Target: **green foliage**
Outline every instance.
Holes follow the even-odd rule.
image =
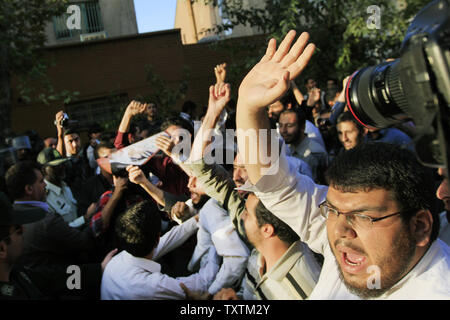
[[[411,19],[430,1],[424,0],[379,0],[375,2],[371,0],[355,0],[349,1],[327,0],[267,0],[261,1],[264,5],[262,9],[245,7],[243,0],[205,0],[206,3],[211,3],[218,7],[225,19],[223,24],[216,27],[214,31],[220,35],[227,30],[231,30],[238,25],[252,26],[267,35],[267,40],[273,36],[279,42],[289,30],[294,29],[299,33],[306,31],[310,32],[311,42],[315,42],[317,49],[312,60],[301,77],[305,78],[311,76],[323,83],[330,77],[341,79],[362,67],[379,63],[385,59],[398,57],[401,43]],[[381,29],[371,29],[366,25],[371,13],[367,13],[367,8],[375,4],[381,8]],[[254,60],[256,52],[250,58]]]
[[[52,63],[43,59],[41,49],[46,41],[45,32],[45,28],[48,22],[53,16],[57,16],[66,11],[68,4],[68,0],[2,0],[0,3],[0,27],[2,31],[0,34],[0,39],[2,72],[6,72],[10,75],[14,74],[19,78],[18,89],[20,98],[25,102],[30,102],[34,100],[38,100],[47,104],[51,101],[56,100],[60,100],[68,102],[74,99],[80,93],[66,90],[59,92],[55,92],[52,84],[47,76],[47,69]],[[9,84],[1,82],[2,87]],[[9,90],[9,88],[4,88],[1,90]]]
[[[32,69],[35,64],[35,60],[38,48],[42,47],[46,39],[44,30],[47,22],[54,16],[58,15],[65,11],[68,0],[2,0],[0,3],[0,26],[2,31],[0,34],[0,45],[6,47],[9,65],[9,71],[15,73],[26,73]]]
[[[174,114],[174,111],[177,104],[186,97],[190,75],[190,70],[186,65],[182,71],[182,79],[175,85],[168,84],[158,73],[156,73],[153,65],[147,65],[145,68],[147,75],[146,79],[149,87],[151,89],[151,93],[146,95],[140,94],[125,101],[121,98],[115,97],[111,92],[111,100],[112,104],[117,104],[118,101],[121,106],[114,113],[113,120],[101,123],[105,131],[115,131],[119,126],[120,122],[129,102],[132,100],[137,100],[143,102],[155,102],[158,106],[158,114],[160,118],[164,119]],[[136,120],[144,119],[144,115],[138,115],[134,117],[135,122]]]
[[[145,68],[147,75],[146,81],[151,89],[151,93],[141,98],[145,101],[155,101],[159,107],[158,112],[161,117],[165,117],[169,115],[170,111],[176,109],[178,103],[186,97],[190,75],[190,69],[186,66],[183,67],[181,80],[175,85],[167,83],[160,75],[155,72],[153,65],[147,65]]]

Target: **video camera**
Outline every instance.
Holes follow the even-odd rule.
[[[346,87],[346,98],[349,109],[360,123],[367,127],[385,128],[393,125],[412,120],[416,126],[417,134],[414,140],[417,157],[422,164],[431,167],[448,167],[450,134],[450,0],[437,0],[431,2],[420,11],[409,26],[401,47],[400,58],[356,71],[349,80]]]

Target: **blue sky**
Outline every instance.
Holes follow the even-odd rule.
[[[151,32],[156,31],[162,30],[173,29],[174,27],[175,20],[176,0],[134,0],[134,2],[139,33]]]

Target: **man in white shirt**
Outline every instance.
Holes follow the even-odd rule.
[[[438,169],[438,173],[443,179],[436,192],[436,195],[438,199],[442,200],[445,209],[440,215],[440,224],[441,222],[439,238],[445,242],[450,246],[450,223],[449,225],[450,217],[450,197],[449,180],[444,168]]]
[[[281,113],[279,120],[279,125],[280,133],[286,143],[289,145],[290,155],[305,161],[311,169],[314,180],[318,179],[321,168],[326,168],[328,155],[324,147],[311,138],[306,135],[305,130],[305,125],[306,117],[301,110],[286,110]]]
[[[319,280],[309,299],[351,299],[370,298],[393,299],[448,299],[450,295],[450,249],[444,242],[436,240],[439,227],[437,216],[429,211],[429,206],[432,201],[432,184],[427,184],[429,175],[417,161],[412,152],[381,143],[362,145],[348,151],[334,161],[327,174],[330,187],[318,186],[308,178],[299,174],[290,167],[282,151],[275,162],[264,164],[260,161],[246,166],[250,181],[255,186],[255,193],[269,210],[292,228],[311,249],[324,255],[324,263]],[[300,74],[313,54],[315,48],[314,44],[307,45],[309,34],[303,33],[291,48],[296,32],[291,30],[277,49],[275,39],[270,41],[265,55],[244,79],[240,86],[237,107],[238,149],[246,152],[245,160],[249,159],[249,154],[269,154],[279,150],[271,150],[270,138],[266,143],[246,144],[241,132],[248,130],[268,130],[270,126],[264,108],[283,95],[289,87],[289,82]]]
[[[161,265],[156,261],[165,254],[179,246],[197,231],[198,216],[194,216],[181,225],[174,227],[160,238],[161,226],[161,219],[155,203],[148,201],[143,201],[132,206],[122,215],[118,219],[116,223],[116,230],[119,246],[123,251],[114,257],[104,270],[101,287],[101,300],[119,299],[150,300],[161,300],[184,299],[185,295],[180,283],[184,284],[189,290],[205,291],[214,279],[219,268],[219,263],[216,252],[213,248],[209,251],[207,260],[198,273],[186,277],[172,278],[164,274],[161,270]]]
[[[78,205],[76,199],[74,198],[70,188],[63,180],[65,177],[65,163],[70,160],[67,158],[63,158],[56,149],[49,147],[41,151],[36,160],[43,166],[44,176],[44,180],[46,184],[46,188],[47,194],[46,201],[49,207],[49,211],[60,214],[67,223],[72,227],[79,227],[83,225],[94,212],[96,206],[92,205],[90,206],[85,214],[79,217],[78,216]]]

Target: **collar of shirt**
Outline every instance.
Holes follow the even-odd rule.
[[[151,273],[156,273],[161,271],[161,265],[151,260],[144,258],[136,257],[132,255],[125,251],[123,251],[124,259],[127,263],[128,264],[145,270]]]
[[[298,260],[303,254],[303,244],[299,241],[295,241],[271,269],[262,276],[261,279],[257,285],[257,287],[261,285],[268,277],[278,282],[282,280],[291,269]],[[264,267],[265,262],[261,254],[258,260],[258,264],[260,268]]]
[[[439,239],[436,239],[433,243],[428,249],[424,256],[420,260],[409,273],[405,276],[390,289],[378,299],[383,299],[387,298],[396,292],[400,290],[405,286],[412,283],[413,279],[428,271],[429,269],[433,267],[433,261],[439,254],[442,249],[440,248]],[[421,288],[416,288],[419,290]]]
[[[304,157],[307,157],[312,153],[310,145],[310,140],[311,140],[305,133],[305,136],[303,140],[296,146],[292,145],[294,144],[289,144],[289,148],[291,152],[292,156],[296,155]]]
[[[47,184],[46,188],[50,191],[54,193],[59,196],[62,192],[62,188],[65,187],[65,183],[63,181],[62,183],[62,187],[60,187],[52,183],[45,179],[44,180]]]
[[[43,209],[47,212],[49,212],[49,207],[47,203],[46,202],[36,201],[15,201],[14,204],[21,205],[27,205],[35,207],[39,207]]]

